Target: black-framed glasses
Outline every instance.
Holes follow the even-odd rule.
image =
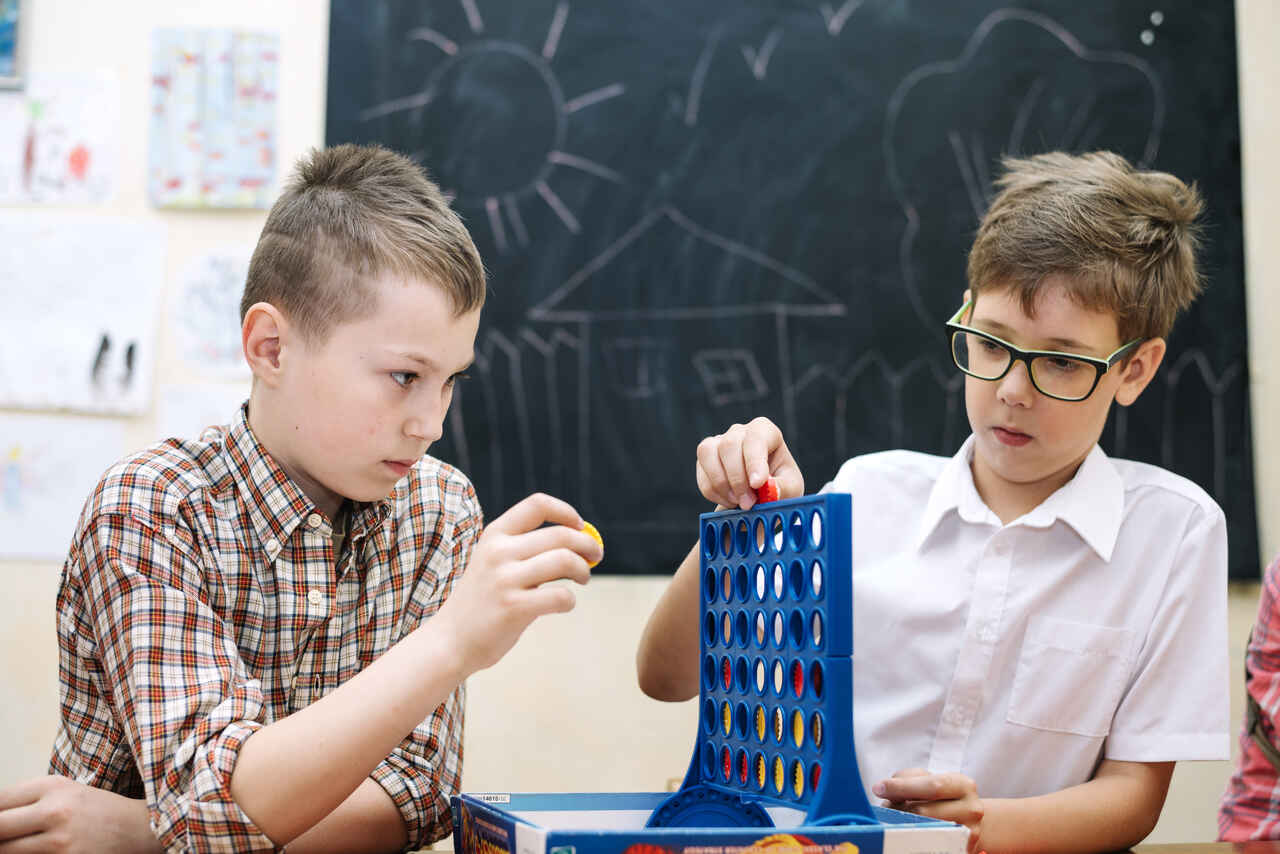
[[[1092,394],[1104,374],[1142,342],[1143,338],[1137,338],[1125,344],[1104,359],[1084,355],[1052,351],[1025,351],[992,334],[962,324],[958,321],[975,303],[971,297],[947,323],[953,360],[959,369],[970,376],[987,381],[997,381],[1004,377],[1016,362],[1023,362],[1033,385],[1041,394],[1054,399],[1073,402],[1083,401]]]

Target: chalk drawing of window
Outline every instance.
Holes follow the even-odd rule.
[[[604,344],[603,351],[615,391],[622,396],[633,399],[644,399],[653,397],[668,390],[667,367],[667,343],[657,338],[620,338]]]
[[[768,396],[769,388],[752,352],[744,350],[702,350],[693,356],[692,360],[712,404],[720,407],[732,403],[757,401]]]

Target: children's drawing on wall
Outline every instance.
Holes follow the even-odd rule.
[[[25,76],[22,91],[0,92],[0,203],[98,203],[106,200],[113,194],[118,153],[117,127],[120,123],[120,91],[118,79],[113,73],[35,73]]]
[[[197,373],[216,378],[246,378],[249,374],[241,350],[239,303],[247,274],[251,247],[221,249],[202,255],[191,262],[182,275],[181,291],[173,302],[170,326],[179,337],[178,345],[188,368]]]
[[[276,148],[275,109],[277,92],[278,34],[229,30],[167,29],[154,32],[152,46],[152,102],[149,185],[152,202],[160,207],[265,207],[270,199]]]
[[[156,323],[164,270],[165,236],[164,227],[149,223],[62,216],[29,212],[0,214],[0,292],[6,295],[6,311],[0,315],[0,407],[139,415],[150,405]]]
[[[59,559],[65,556],[83,502],[104,470],[127,452],[124,422],[112,419],[19,414],[10,413],[0,420],[0,559]]]
[[[0,0],[0,88],[18,87],[21,83],[17,51],[18,45],[19,0]]]

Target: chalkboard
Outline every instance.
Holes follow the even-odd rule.
[[[421,161],[452,197],[476,238],[492,279],[473,372],[459,392],[436,452],[470,474],[490,518],[535,489],[572,501],[606,536],[608,573],[667,573],[696,539],[695,447],[698,439],[760,414],[780,423],[814,491],[851,455],[897,446],[950,455],[968,434],[960,376],[949,360],[942,327],[964,290],[965,256],[1002,153],[1106,149],[1197,183],[1207,198],[1206,293],[1175,329],[1161,373],[1134,407],[1114,411],[1101,443],[1112,454],[1155,463],[1196,480],[1223,506],[1229,520],[1232,576],[1256,578],[1259,572],[1249,418],[1234,18],[1230,0],[1084,3],[1068,0],[1000,4],[978,0],[806,0],[802,2],[494,0],[332,0],[326,142],[381,142]]]

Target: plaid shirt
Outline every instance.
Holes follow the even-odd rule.
[[[1224,841],[1280,839],[1280,774],[1250,736],[1245,723],[1240,736],[1240,761],[1228,782],[1218,815],[1219,838]],[[1246,654],[1247,691],[1258,703],[1261,713],[1261,732],[1274,745],[1280,746],[1277,730],[1280,719],[1280,557],[1266,571],[1260,598],[1258,615]]]
[[[331,525],[254,438],[243,407],[232,426],[208,429],[198,441],[168,440],[109,468],[86,503],[73,538],[57,597],[61,718],[50,766],[51,773],[148,801],[152,830],[169,851],[256,851],[276,848],[231,798],[229,784],[240,746],[255,731],[300,709],[348,680],[438,610],[468,559],[483,522],[473,487],[458,470],[426,456],[385,500],[353,506],[347,543],[336,566]],[[450,831],[449,799],[460,784],[464,689],[462,685],[371,772],[402,813],[412,848],[443,837]]]

